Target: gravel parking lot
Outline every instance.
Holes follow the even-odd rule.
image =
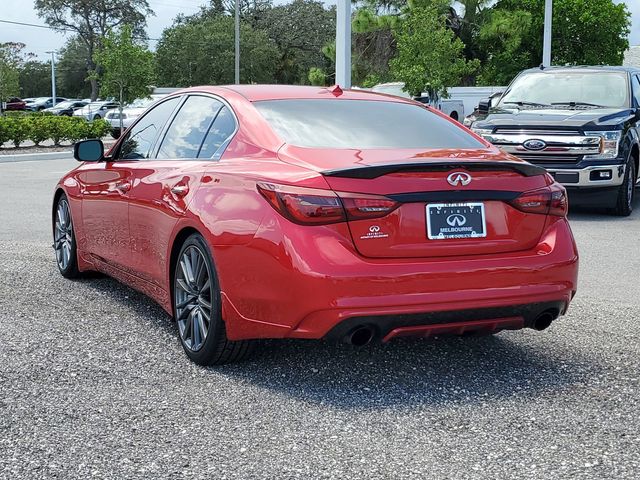
[[[2,194],[0,241],[0,478],[210,478],[214,479],[299,478],[604,479],[636,479],[640,477],[640,202],[633,217],[623,219],[588,213],[572,213],[571,219],[581,254],[580,288],[569,314],[544,332],[507,332],[488,338],[397,341],[358,350],[348,346],[317,342],[267,341],[253,359],[242,364],[208,369],[192,365],[183,353],[170,318],[145,297],[105,277],[68,281],[58,275],[50,243],[50,206],[52,189],[58,178],[75,164],[70,159],[42,162],[0,163],[0,187]]]

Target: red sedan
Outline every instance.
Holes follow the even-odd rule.
[[[9,111],[21,111],[26,109],[26,102],[16,97],[12,97],[7,101],[6,106],[6,110]]]
[[[61,274],[70,278],[91,270],[105,273],[154,298],[176,321],[184,351],[198,365],[236,361],[248,354],[254,338],[340,339],[356,345],[408,335],[421,336],[494,332],[527,327],[542,330],[566,311],[576,291],[578,255],[567,218],[566,191],[542,169],[504,153],[442,114],[412,101],[368,92],[312,87],[246,85],[189,88],[162,99],[141,116],[106,154],[99,139],[77,143],[74,156],[83,163],[62,178],[55,191],[52,214],[56,257]]]

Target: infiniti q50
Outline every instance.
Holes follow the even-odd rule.
[[[369,92],[310,87],[246,85],[222,87],[195,87],[172,94],[149,107],[106,154],[99,139],[76,143],[75,156],[82,163],[62,178],[55,190],[52,212],[55,254],[60,273],[70,278],[89,271],[101,271],[150,296],[175,319],[184,352],[198,365],[237,361],[246,356],[257,338],[337,339],[356,345],[402,337],[491,333],[528,327],[542,331],[567,310],[576,290],[578,255],[568,221],[565,191],[543,169],[504,153],[441,113],[413,101]]]

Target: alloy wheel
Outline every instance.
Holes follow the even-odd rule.
[[[68,201],[64,198],[59,201],[56,214],[54,237],[54,246],[58,265],[61,270],[66,270],[71,260],[73,241],[73,230]]]
[[[635,173],[632,166],[628,176],[627,183],[627,200],[629,209],[631,211],[634,197],[635,181]]]
[[[197,246],[191,245],[183,251],[178,264],[174,290],[176,317],[179,330],[184,345],[191,351],[197,351],[201,349],[207,337],[211,326],[212,308],[212,288],[210,267],[204,254]]]

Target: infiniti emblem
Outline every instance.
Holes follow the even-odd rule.
[[[530,139],[523,142],[523,146],[525,149],[530,150],[537,151],[545,149],[547,146],[546,142],[542,140],[538,139]]]
[[[457,226],[460,227],[466,224],[467,220],[465,216],[461,214],[453,214],[448,216],[446,220],[447,224],[453,227]]]
[[[464,186],[468,185],[471,182],[472,178],[468,173],[462,172],[453,172],[447,177],[447,181],[450,185],[455,186],[461,185]]]
[[[369,227],[369,231],[372,233],[376,233],[380,231],[380,227],[376,225]]]

